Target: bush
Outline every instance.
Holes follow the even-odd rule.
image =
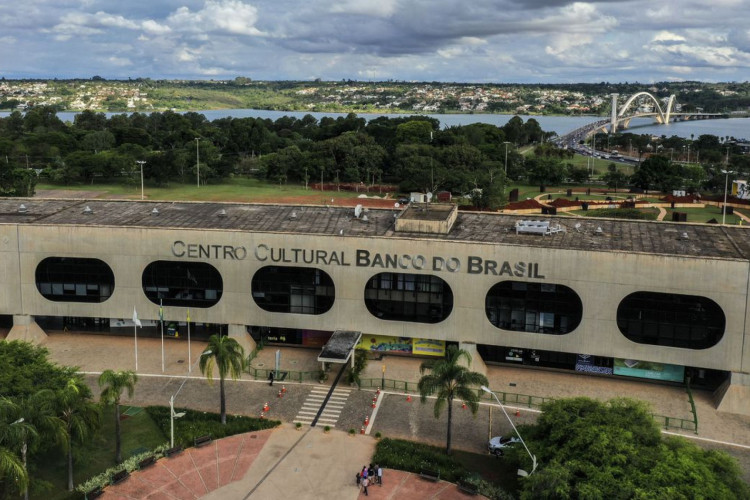
[[[227,415],[227,425],[222,425],[218,414],[175,408],[175,411],[185,412],[185,416],[179,419],[175,419],[175,445],[180,445],[186,448],[192,446],[195,438],[207,435],[211,435],[213,439],[220,439],[228,436],[272,428],[280,425],[280,421],[254,418],[250,417]],[[145,408],[150,416],[165,435],[169,435],[170,429],[170,407],[156,406],[150,406]]]
[[[408,441],[388,438],[384,438],[377,443],[373,461],[379,464],[383,467],[418,473],[423,469],[438,471],[441,479],[450,482],[456,482],[468,475],[468,471],[454,457],[445,454],[444,448]]]

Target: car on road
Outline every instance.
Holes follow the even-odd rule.
[[[498,436],[491,438],[488,444],[488,451],[495,456],[499,457],[504,455],[504,450],[514,445],[520,441],[520,439],[516,437],[511,437]]]

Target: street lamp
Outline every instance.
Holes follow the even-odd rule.
[[[529,476],[534,473],[537,466],[537,460],[535,456],[531,453],[514,424],[507,413],[503,405],[495,393],[485,386],[481,386],[482,390],[487,393],[492,394],[508,420],[514,431],[530,457],[532,461],[532,468],[531,473],[521,469],[518,469],[517,474],[523,477]]]
[[[140,165],[141,189],[141,200],[144,200],[144,178],[143,165],[147,162],[142,160],[135,161]]]
[[[725,170],[721,170],[721,172],[725,174],[725,180],[724,199],[724,203],[722,209],[722,225],[726,224],[725,223],[726,211],[727,198],[728,180],[728,176],[730,173],[734,173],[733,171]]]
[[[196,144],[196,154],[197,174],[197,186],[199,189],[200,185],[200,177],[199,170],[200,172],[199,153],[199,138],[195,138]]]
[[[505,173],[507,178],[507,169],[508,149],[508,145],[511,143],[507,141],[502,142],[505,146]]]
[[[185,378],[176,392],[170,398],[170,447],[173,448],[174,446],[174,419],[183,417],[186,414],[183,412],[175,413],[174,408],[174,401],[176,397],[179,393],[188,379],[186,376]],[[197,364],[203,356],[211,354],[212,352],[211,350],[207,350],[202,353],[196,361]]]

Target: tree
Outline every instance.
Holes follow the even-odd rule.
[[[435,418],[439,418],[443,407],[447,405],[447,430],[446,453],[450,454],[451,450],[452,412],[454,399],[461,399],[470,409],[473,415],[477,414],[479,398],[475,386],[488,385],[488,380],[483,374],[470,371],[468,367],[471,363],[471,355],[466,351],[455,346],[448,346],[445,359],[422,362],[419,373],[423,374],[418,383],[418,387],[422,403],[426,402],[427,397],[434,394],[437,398],[434,405],[434,412]],[[461,360],[465,361],[467,366],[460,365]],[[431,372],[425,375],[426,370]]]
[[[0,485],[6,483],[22,491],[28,487],[29,479],[26,467],[20,459],[16,450],[20,450],[28,434],[35,433],[35,429],[21,418],[21,413],[17,404],[8,398],[2,397],[0,401]]]
[[[70,379],[64,388],[55,391],[50,394],[51,401],[56,415],[64,424],[64,434],[63,447],[67,454],[68,472],[68,490],[72,491],[74,486],[73,481],[73,442],[82,442],[92,433],[100,427],[101,414],[99,406],[91,401],[91,392],[80,377],[76,376]]]
[[[749,497],[750,489],[742,481],[738,465],[726,453],[702,449],[682,438],[671,437],[663,439],[646,403],[625,398],[619,398],[604,402],[582,397],[552,401],[544,404],[537,424],[523,428],[526,444],[534,451],[541,466],[537,472],[523,481],[521,499],[552,498],[605,498],[609,499],[706,498],[732,499]],[[525,450],[514,449],[505,455],[508,460],[517,461],[525,457]]]
[[[616,171],[609,171],[602,176],[602,179],[606,184],[608,188],[614,188],[616,193],[618,188],[624,186],[627,182],[629,178],[624,172],[619,171],[615,170]]]
[[[201,371],[211,383],[213,380],[213,370],[215,365],[218,370],[220,382],[220,405],[221,423],[226,425],[226,410],[225,379],[228,373],[234,380],[240,377],[244,368],[245,360],[244,350],[240,344],[234,339],[227,336],[216,335],[212,335],[209,340],[207,347],[200,359],[199,367]]]
[[[100,388],[105,387],[100,395],[101,401],[107,404],[114,404],[115,408],[115,418],[116,450],[115,457],[116,463],[122,462],[121,445],[120,410],[120,401],[123,391],[127,390],[128,398],[132,397],[138,378],[137,374],[132,371],[121,371],[105,370],[100,376],[98,382]]]

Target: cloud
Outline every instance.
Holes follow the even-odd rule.
[[[205,2],[204,7],[200,10],[193,12],[187,7],[182,7],[168,17],[167,23],[172,29],[185,32],[212,32],[251,36],[263,36],[262,32],[255,27],[257,20],[257,9],[253,6],[237,0],[210,0]]]
[[[3,75],[56,77],[100,74],[109,78],[124,76],[218,78],[245,75],[258,79],[325,78],[389,78],[409,80],[555,82],[582,81],[656,81],[686,74],[695,79],[715,79],[717,75],[739,81],[750,79],[750,34],[741,8],[748,0],[661,0],[618,0],[583,2],[561,0],[356,0],[130,0],[28,0],[0,3],[0,35],[15,41],[0,45]],[[129,74],[135,68],[142,74]]]

